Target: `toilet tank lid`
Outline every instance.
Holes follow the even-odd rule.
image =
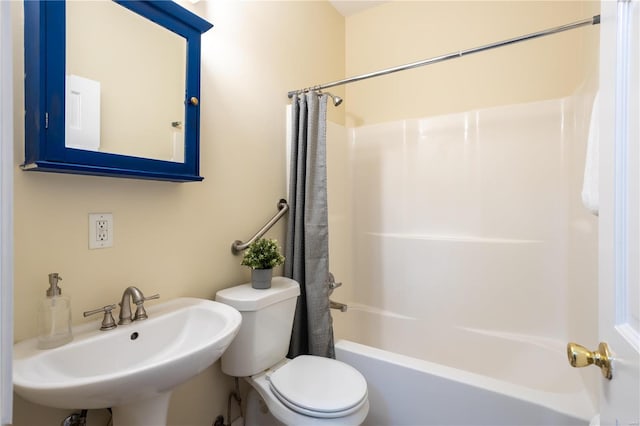
[[[300,293],[299,284],[294,280],[284,277],[273,277],[271,288],[267,289],[256,289],[252,288],[251,283],[244,284],[224,289],[217,292],[215,297],[215,301],[229,305],[240,311],[255,311],[284,300],[297,297]]]

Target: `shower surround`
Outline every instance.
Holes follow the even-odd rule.
[[[350,305],[348,314],[333,313],[337,337],[425,361],[474,373],[526,388],[580,395],[565,412],[560,406],[552,409],[586,419],[594,413],[592,385],[580,371],[569,368],[564,348],[567,341],[588,335],[588,330],[597,330],[587,312],[596,308],[597,223],[579,203],[591,96],[575,96],[567,98],[499,107],[421,119],[412,119],[348,129],[331,126],[329,136],[329,179],[332,270],[346,285],[332,297]]]

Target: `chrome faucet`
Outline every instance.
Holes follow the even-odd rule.
[[[158,299],[161,295],[156,294],[146,298],[141,291],[136,286],[129,286],[124,290],[120,304],[119,320],[118,325],[130,324],[133,321],[143,320],[149,318],[143,304],[145,300]],[[132,319],[131,308],[131,300],[137,307]]]

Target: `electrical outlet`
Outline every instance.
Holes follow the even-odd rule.
[[[113,213],[89,213],[89,249],[99,249],[113,246],[113,237],[114,233],[113,220]]]

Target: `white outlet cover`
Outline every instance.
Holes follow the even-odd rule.
[[[89,213],[89,249],[98,249],[112,247],[114,238],[113,213]],[[102,228],[104,229],[99,229],[102,225],[107,225]]]

